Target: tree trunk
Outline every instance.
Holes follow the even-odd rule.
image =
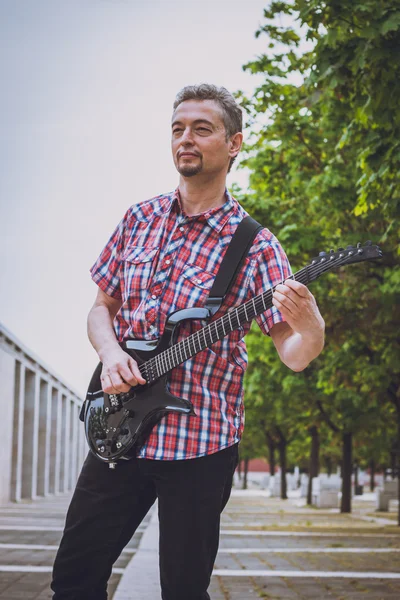
[[[400,401],[396,404],[397,412],[397,449],[396,447],[397,453],[397,472],[396,470],[398,485],[398,525],[400,528]]]
[[[286,462],[286,455],[287,443],[284,438],[280,440],[278,447],[280,460],[281,474],[281,499],[287,499],[286,471],[287,467]]]
[[[325,461],[326,465],[327,473],[328,477],[330,477],[332,473],[332,458],[329,456],[327,456]]]
[[[243,478],[242,489],[247,489],[248,470],[249,463],[249,459],[245,457],[244,462],[244,469]]]
[[[275,475],[276,468],[275,453],[275,444],[271,436],[268,436],[268,442],[269,458],[269,462],[270,474],[271,476]]]
[[[307,495],[307,504],[312,505],[312,479],[318,476],[319,472],[319,435],[318,430],[316,426],[312,426],[309,430],[311,437],[311,447],[310,456],[309,473],[309,477]]]
[[[239,460],[237,469],[239,481],[241,479],[242,471],[242,461],[239,455]]]
[[[370,490],[371,492],[374,491],[375,487],[375,463],[374,459],[371,459],[370,462]]]
[[[352,433],[348,432],[343,434],[342,440],[343,444],[342,451],[342,479],[343,477],[342,486],[341,513],[351,513],[351,496],[352,488],[351,484],[352,468]]]

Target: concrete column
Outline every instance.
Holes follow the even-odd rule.
[[[48,401],[50,386],[48,382],[42,379],[41,379],[40,383],[39,402],[38,421],[37,468],[37,478],[36,495],[45,496],[46,480],[46,472],[47,462],[46,458],[47,434],[47,425]]]
[[[62,447],[62,457],[61,480],[61,488],[64,493],[69,490],[68,483],[69,485],[69,470],[70,462],[71,440],[70,430],[71,424],[71,402],[69,396],[63,396],[63,424]]]
[[[12,488],[12,496],[17,502],[21,500],[22,494],[22,476],[23,454],[24,432],[24,414],[25,398],[26,370],[24,364],[17,362],[16,369],[16,388],[14,414],[13,461]]]
[[[26,369],[25,378],[25,409],[23,415],[23,431],[22,454],[22,471],[21,498],[32,498],[32,492],[33,457],[34,440],[35,408],[36,375],[33,371]]]
[[[2,396],[4,399],[2,403],[2,413],[0,421],[0,437],[1,441],[0,452],[0,504],[9,502],[11,498],[11,491],[10,486],[12,474],[11,470],[13,449],[13,424],[16,384],[15,380],[16,376],[16,367],[14,357],[0,347],[0,379],[2,383]]]
[[[51,451],[51,444],[52,422],[52,409],[53,389],[50,383],[48,383],[47,388],[46,406],[45,439],[45,450],[44,452],[45,456],[44,479],[44,483],[43,492],[44,496],[49,495],[50,479]]]
[[[54,485],[55,487],[55,494],[59,494],[61,491],[61,471],[63,463],[62,460],[62,439],[63,429],[62,425],[63,413],[63,396],[61,390],[57,390],[57,405],[56,428],[56,435],[55,442],[56,446],[55,459],[55,463],[54,467],[55,471]]]
[[[34,395],[33,418],[32,443],[32,454],[31,477],[31,492],[29,498],[37,498],[38,463],[39,437],[39,422],[41,378],[39,372],[35,372],[34,381]]]
[[[49,389],[51,401],[51,408],[47,415],[50,416],[49,436],[50,439],[49,444],[50,448],[49,453],[49,481],[48,494],[55,494],[56,490],[56,464],[57,442],[57,427],[58,405],[58,391],[54,386],[49,386]]]
[[[65,468],[67,459],[66,455],[67,435],[67,425],[66,421],[67,413],[67,399],[63,392],[61,397],[62,401],[61,422],[60,447],[60,451],[59,484],[59,491],[63,493],[66,491],[66,479]]]
[[[77,477],[77,472],[78,464],[77,466],[78,454],[78,428],[80,424],[79,417],[79,408],[74,400],[72,400],[71,406],[72,414],[71,422],[72,430],[72,440],[71,455],[70,476],[71,476],[69,485],[70,489],[74,489]]]

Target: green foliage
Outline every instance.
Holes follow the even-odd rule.
[[[255,34],[265,39],[266,53],[243,66],[246,71],[263,75],[263,80],[250,98],[238,92],[238,97],[248,116],[248,125],[254,132],[245,148],[244,164],[250,171],[250,189],[245,192],[235,188],[233,192],[252,215],[275,233],[284,247],[296,271],[320,251],[370,239],[383,247],[384,259],[378,263],[360,264],[325,276],[313,284],[313,291],[326,321],[327,341],[323,355],[302,374],[292,374],[280,363],[270,342],[254,331],[248,337],[250,365],[246,383],[248,412],[257,412],[261,423],[280,424],[290,439],[299,438],[295,446],[304,450],[309,425],[323,421],[317,406],[318,401],[339,432],[351,431],[373,447],[389,448],[389,439],[395,435],[393,410],[400,411],[400,244],[400,104],[400,4],[398,0],[294,0],[290,2],[271,2],[264,12],[265,22]],[[321,449],[326,456],[334,456],[334,435],[331,431],[327,446]],[[370,429],[381,434],[367,437]]]

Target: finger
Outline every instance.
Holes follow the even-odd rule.
[[[295,302],[294,301],[290,296],[288,293],[282,293],[276,290],[273,295],[273,299],[277,300],[279,302],[280,306],[282,306],[291,312],[291,313],[294,312],[297,307]]]
[[[273,305],[280,311],[285,318],[289,318],[294,317],[294,316],[291,310],[285,305],[274,295],[272,301]]]
[[[110,394],[118,394],[119,392],[112,386],[111,378],[107,375],[101,378],[102,385],[102,389],[105,393]]]
[[[135,376],[130,367],[130,362],[128,361],[127,365],[122,365],[118,366],[118,371],[123,381],[131,386],[136,386],[138,383],[136,376]]]
[[[131,387],[131,385],[125,382],[124,381],[117,370],[112,370],[107,374],[110,378],[113,388],[118,391],[115,393],[124,393],[129,391]]]
[[[132,358],[130,358],[129,363],[130,368],[132,372],[138,383],[143,384],[147,383],[146,382],[146,381],[143,377],[139,369],[137,362]]]
[[[307,287],[303,284],[297,281],[291,279],[287,279],[286,281],[285,279],[284,285],[295,291],[297,294],[303,297],[307,297],[310,293],[310,292]]]

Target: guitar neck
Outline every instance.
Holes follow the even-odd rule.
[[[277,286],[274,286],[243,304],[229,311],[225,315],[214,321],[147,361],[141,364],[139,368],[143,376],[148,383],[152,383],[182,363],[209,347],[246,323],[250,322],[256,317],[272,307],[273,292]],[[368,241],[362,247],[359,242],[356,247],[339,248],[335,253],[332,249],[329,253],[321,252],[319,256],[313,259],[311,263],[286,279],[292,279],[306,285],[316,279],[323,273],[340,266],[379,258],[383,255],[381,249]]]
[[[209,347],[246,323],[250,322],[256,317],[272,307],[272,298],[276,285],[243,304],[231,310],[218,319],[210,323],[140,366],[140,370],[148,382],[154,381],[167,373],[180,364]],[[317,278],[321,271],[317,274],[315,269],[308,265],[289,278],[300,282],[306,285],[311,281]]]

